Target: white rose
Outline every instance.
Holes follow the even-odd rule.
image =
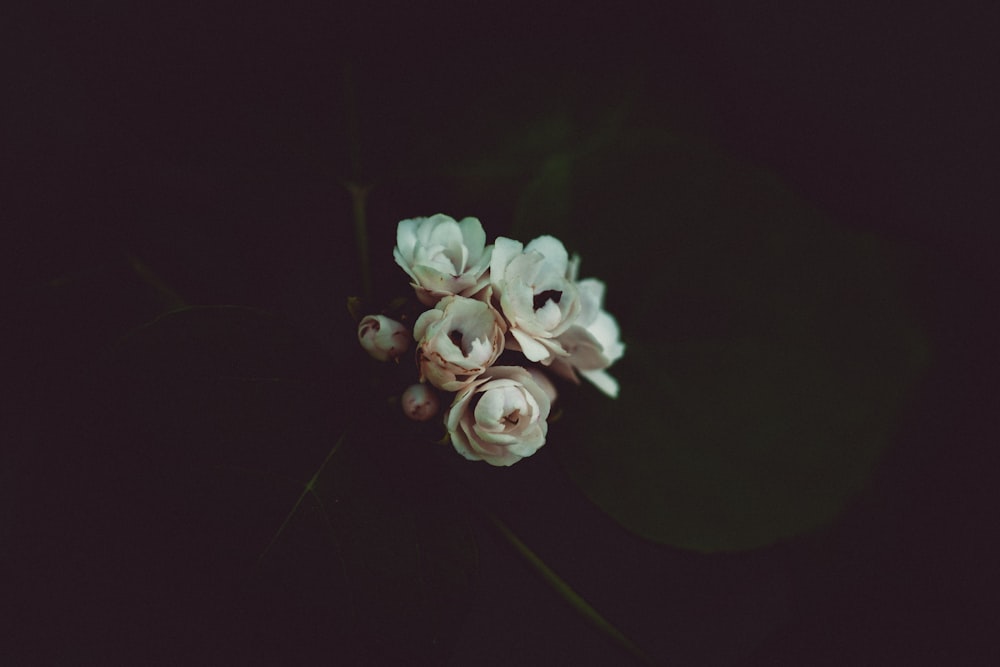
[[[472,217],[467,217],[458,222],[446,215],[438,214],[433,216],[402,220],[397,227],[397,243],[393,253],[395,261],[410,277],[418,299],[427,306],[434,306],[443,296],[452,295],[473,296],[488,284],[487,271],[490,263],[492,246],[486,246],[486,236],[480,221]]]
[[[380,361],[387,361],[391,359],[396,359],[409,349],[411,338],[409,333],[404,325],[390,318],[379,315],[368,315],[359,322],[358,331],[358,336],[360,344],[371,356]]]
[[[470,460],[484,460],[494,466],[508,466],[536,452],[545,442],[550,405],[549,398],[523,367],[495,366],[488,369],[483,375],[457,394],[445,417],[445,423],[452,443],[457,452]]]
[[[494,294],[509,325],[508,348],[522,351],[529,360],[549,364],[556,356],[563,356],[567,353],[558,339],[575,322],[580,310],[580,300],[572,276],[575,272],[575,262],[571,263],[562,242],[550,236],[540,236],[524,247],[520,242],[503,237],[498,238],[494,247],[490,269],[490,279]]]
[[[506,325],[500,313],[487,302],[460,296],[447,296],[440,300],[436,307],[421,314],[414,326],[414,336],[417,341],[417,356],[422,380],[426,380],[436,387],[445,391],[458,391],[469,384],[494,363],[503,350]]]
[[[553,371],[578,383],[577,371],[611,398],[617,397],[619,390],[618,382],[604,370],[623,356],[625,347],[620,338],[620,331],[615,318],[602,309],[605,286],[603,282],[595,279],[587,279],[577,283],[581,304],[581,311],[576,323],[560,336],[559,341],[568,354],[554,360],[550,367]]]

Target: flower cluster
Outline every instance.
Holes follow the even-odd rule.
[[[561,241],[551,236],[541,236],[526,244],[501,236],[490,246],[479,219],[468,217],[458,221],[443,214],[405,220],[398,223],[394,260],[409,276],[417,298],[427,309],[415,321],[412,334],[420,382],[403,393],[403,409],[411,418],[423,421],[435,416],[439,401],[426,384],[455,395],[443,419],[452,444],[464,458],[508,466],[538,450],[545,442],[549,412],[557,393],[545,370],[577,383],[581,375],[612,398],[618,396],[618,383],[606,370],[625,353],[616,320],[602,308],[605,286],[599,279],[578,279],[579,257],[570,257]],[[405,325],[380,315],[369,315],[360,322],[358,333],[361,345],[379,360],[397,359],[409,349],[410,337]],[[525,362],[517,365],[496,364],[504,350],[518,352]]]

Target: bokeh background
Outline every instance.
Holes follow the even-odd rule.
[[[92,659],[150,664],[363,664],[366,655],[323,602],[277,578],[265,590],[227,579],[244,552],[260,548],[240,526],[248,514],[280,520],[287,487],[256,503],[232,501],[231,487],[188,478],[190,503],[178,501],[177,477],[155,473],[159,459],[132,445],[150,424],[180,423],[163,442],[202,443],[191,403],[147,414],[152,388],[106,360],[110,346],[129,330],[177,303],[245,305],[278,313],[326,355],[325,396],[340,397],[355,380],[341,341],[353,334],[343,298],[361,289],[347,181],[374,185],[367,206],[376,294],[392,296],[402,276],[387,262],[396,220],[439,212],[480,217],[490,237],[566,214],[545,193],[559,190],[560,159],[635,127],[632,141],[691,146],[692,164],[712,164],[718,155],[849,233],[873,239],[926,354],[872,474],[832,523],[757,550],[709,555],[650,543],[625,531],[583,495],[551,452],[516,467],[516,477],[501,480],[484,469],[465,474],[519,535],[590,602],[664,665],[996,664],[995,474],[990,466],[999,396],[995,386],[993,227],[997,218],[996,151],[990,139],[997,110],[995,20],[984,2],[946,9],[878,2],[855,8],[835,3],[711,3],[689,8],[534,7],[520,10],[481,3],[451,8],[215,4],[193,8],[95,1],[9,10],[5,25],[8,189],[3,215],[15,278],[11,443],[5,471],[4,552],[9,664],[78,664]],[[460,600],[446,600],[448,629],[406,655],[407,665],[622,664],[622,652],[567,607],[485,522],[471,523],[478,563]],[[590,254],[583,264],[608,271],[609,307],[619,306],[634,330],[662,326],[659,307],[642,314],[643,298],[669,270],[655,264],[659,249],[646,247],[631,270]],[[636,182],[654,200],[655,173],[623,170],[611,181],[576,179],[574,197],[612,210]],[[650,238],[657,220],[624,217],[564,227],[568,246],[598,248],[613,234]],[[286,418],[312,399],[301,395],[259,399]],[[148,393],[130,403],[103,382],[125,378]],[[371,474],[371,487],[400,483],[394,473]],[[366,625],[362,644],[379,635]],[[650,394],[651,407],[671,399]]]

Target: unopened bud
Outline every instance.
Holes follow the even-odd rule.
[[[398,358],[410,348],[411,340],[411,335],[403,324],[385,316],[377,315],[368,315],[361,320],[358,329],[358,337],[361,345],[371,356],[380,361],[385,361]]]
[[[407,417],[415,421],[427,421],[432,418],[438,413],[440,406],[440,400],[436,391],[427,384],[414,384],[407,388],[402,395],[401,402],[402,408]]]

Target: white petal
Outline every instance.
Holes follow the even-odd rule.
[[[493,354],[493,347],[486,339],[478,338],[472,341],[469,352],[466,356],[469,363],[478,366],[484,366],[488,364]]]
[[[592,324],[587,327],[588,331],[602,346],[604,356],[612,363],[624,355],[624,346],[620,340],[620,331],[615,318],[605,311],[600,311]]]
[[[540,252],[545,258],[547,263],[555,266],[562,277],[566,276],[569,261],[568,254],[562,242],[552,236],[544,235],[533,240],[525,247],[525,252]]]
[[[562,312],[558,304],[550,298],[543,306],[535,311],[535,317],[545,330],[551,331],[559,324],[562,319]]]
[[[504,414],[504,408],[505,398],[502,391],[495,390],[489,391],[484,392],[474,410],[475,421],[484,428],[491,431],[498,431],[503,429],[500,426],[500,421]]]
[[[452,284],[451,277],[444,272],[435,267],[424,264],[419,264],[413,267],[413,271],[416,275],[419,284],[429,290],[448,293],[452,293]]]
[[[580,296],[581,310],[577,323],[583,326],[588,326],[597,316],[603,302],[605,290],[605,284],[599,280],[591,278],[577,282],[576,285]]]
[[[415,283],[418,279],[411,266],[412,262],[403,255],[401,250],[398,248],[394,248],[393,255],[396,262],[411,278]]]
[[[604,370],[593,370],[591,371],[580,371],[580,374],[593,384],[604,393],[613,398],[617,398],[619,391],[619,386],[617,381]]]
[[[523,249],[523,245],[518,241],[504,237],[498,237],[493,246],[490,265],[491,283],[497,288],[498,283],[505,280],[506,269],[509,263],[516,257],[520,255]]]
[[[423,218],[401,220],[397,227],[397,248],[400,252],[402,256],[407,262],[411,261],[413,257],[414,247],[417,241],[417,236],[416,231],[419,223],[426,219]]]
[[[443,311],[436,309],[429,309],[419,316],[414,325],[414,338],[419,341],[425,337],[428,327],[432,324],[440,320],[443,315]]]
[[[580,257],[578,254],[574,254],[570,260],[567,269],[566,278],[571,282],[576,282],[580,263]]]
[[[464,244],[468,251],[468,258],[473,262],[477,262],[481,257],[486,246],[486,235],[481,223],[477,218],[471,217],[465,217],[458,224],[462,234]]]
[[[578,326],[573,326],[562,335],[558,339],[570,356],[566,360],[576,368],[582,370],[595,370],[607,368],[611,362],[603,352],[603,347],[600,343],[588,330]]]
[[[470,249],[470,260],[471,264],[467,268],[467,272],[477,277],[483,275],[489,268],[494,247],[492,244],[484,248],[477,257],[473,249]]]
[[[527,433],[523,434],[521,439],[508,447],[508,451],[522,457],[526,457],[535,453],[545,442],[546,429],[544,427],[545,422],[541,422],[540,424],[534,427]]]
[[[518,329],[512,329],[511,333],[521,348],[522,353],[531,361],[541,361],[550,357],[552,353],[549,349],[534,338]]]

